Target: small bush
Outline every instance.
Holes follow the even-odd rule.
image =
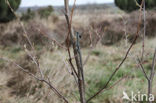
[[[13,22],[9,24],[6,24],[0,25],[3,29],[1,30],[4,32],[0,33],[0,44],[5,47],[7,46],[20,45],[29,44],[26,38],[26,37],[23,36],[23,32],[24,33],[21,26],[14,22]],[[43,24],[33,21],[29,21],[28,23],[27,21],[26,28],[27,34],[30,39],[31,42],[36,45],[44,45],[49,43],[49,41],[48,37],[44,36],[43,34],[36,30],[38,29],[35,28],[40,28],[44,29],[46,28]]]
[[[38,12],[38,13],[40,16],[40,18],[48,18],[54,10],[52,6],[47,6],[49,7],[39,9]]]
[[[20,70],[18,67],[12,64],[11,64],[7,67],[11,69],[10,71],[13,71],[11,72],[12,77],[8,80],[7,85],[9,87],[12,89],[11,92],[12,95],[15,95],[23,97],[24,96],[29,93],[30,94],[36,93],[35,92],[34,88],[33,90],[34,87],[38,88],[37,86],[37,82],[29,77],[29,75]],[[30,56],[29,58],[26,54],[24,57],[19,58],[16,62],[25,69],[34,74],[36,74],[37,70],[35,65],[30,62],[31,61]]]
[[[28,8],[26,13],[22,14],[21,20],[27,21],[34,18],[35,16],[35,12],[34,12],[29,8]]]
[[[116,0],[115,1],[116,6],[117,6],[121,9],[127,12],[131,12],[135,10],[139,9],[139,8],[136,4],[135,0]],[[147,9],[151,9],[155,7],[156,7],[156,1],[154,0],[145,0],[146,7]],[[142,2],[142,0],[136,0],[138,3],[139,4],[143,3]]]

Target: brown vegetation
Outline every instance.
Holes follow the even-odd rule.
[[[116,43],[123,39],[125,39],[125,31],[126,33],[127,38],[130,42],[134,39],[136,29],[138,13],[139,12],[135,11],[130,14],[125,14],[127,15],[123,16],[110,20],[96,20],[96,18],[90,18],[88,22],[84,25],[81,24],[82,20],[77,21],[73,21],[73,26],[75,30],[80,32],[82,35],[81,44],[83,47],[91,45],[90,44],[90,38],[88,38],[88,36],[92,35],[92,42],[96,42],[98,38],[98,35],[102,35],[102,38],[101,43],[104,45],[111,45]],[[62,20],[57,21],[52,25],[56,25],[52,27],[48,25],[44,24],[38,20],[32,20],[27,23],[26,24],[26,28],[29,36],[31,40],[35,44],[39,44],[43,45],[47,44],[47,41],[52,41],[49,39],[53,39],[62,44],[66,43],[65,42],[66,34],[66,30],[67,24],[66,26],[66,21]],[[17,21],[14,21],[8,24],[0,24],[0,30],[2,31],[0,35],[0,44],[6,46],[7,46],[15,44],[23,44],[27,42],[23,36],[22,34],[23,32],[21,28],[16,22]],[[153,11],[147,11],[148,15],[147,16],[146,22],[147,26],[146,33],[147,31],[146,36],[150,38],[155,36],[156,32],[156,17],[154,9]],[[141,29],[140,34],[144,33]],[[101,17],[105,19],[105,16]],[[143,28],[143,23],[142,26]]]

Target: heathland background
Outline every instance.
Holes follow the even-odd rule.
[[[84,66],[84,70],[86,85],[86,97],[88,98],[101,88],[107,81],[113,71],[123,58],[137,31],[137,26],[139,19],[139,10],[131,12],[123,11],[117,7],[113,2],[109,4],[98,4],[76,5],[76,7],[73,16],[73,28],[82,35],[80,41],[82,56],[84,61],[88,58]],[[74,79],[68,71],[66,60],[68,59],[68,55],[66,51],[53,43],[53,39],[65,46],[65,39],[68,31],[66,21],[63,12],[62,13],[63,6],[50,6],[46,7],[27,7],[19,8],[16,12],[21,22],[23,22],[24,26],[29,37],[35,48],[36,56],[39,61],[40,65],[43,69],[43,73],[50,78],[52,83],[72,103],[79,103],[79,96]],[[22,71],[16,66],[0,59],[0,103],[63,103],[44,83],[37,81]],[[125,103],[122,99],[122,92],[125,91],[128,93],[135,92],[147,93],[147,81],[138,65],[136,56],[140,56],[142,48],[142,36],[139,37],[128,57],[126,61],[111,81],[110,85],[122,77],[127,76],[121,82],[111,89],[103,92],[90,103]],[[0,22],[0,57],[8,58],[17,63],[27,70],[34,74],[38,75],[38,72],[30,57],[25,52],[24,45],[27,45],[29,50],[29,44],[25,37],[23,29],[16,18],[8,22]],[[146,9],[146,30],[144,58],[143,64],[147,73],[150,72],[153,55],[156,44],[156,9]],[[156,76],[153,83],[153,93],[156,97]],[[142,22],[139,34],[142,35],[144,26]],[[91,49],[99,38],[100,39],[97,45],[94,49]]]

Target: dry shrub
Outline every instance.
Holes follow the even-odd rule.
[[[101,43],[104,45],[111,45],[116,43],[123,39],[125,39],[125,27],[126,29],[126,33],[129,41],[131,42],[135,36],[136,35],[138,20],[139,15],[138,11],[135,11],[130,14],[124,15],[123,18],[124,19],[120,18],[109,20],[100,20],[90,18],[88,22],[90,23],[83,24],[79,23],[83,21],[73,21],[73,24],[74,30],[79,32],[82,36],[81,41],[80,39],[81,45],[82,47],[86,47],[90,45],[92,40],[92,44],[95,44],[99,39],[99,35],[101,39],[102,37]],[[58,23],[57,21],[55,28],[54,27],[52,31],[45,32],[49,35],[50,35],[49,38],[51,38],[51,37],[57,41],[62,44],[65,44],[65,40],[67,36],[67,28],[66,21],[62,20],[61,19]],[[155,11],[147,11],[146,16],[147,16],[146,23],[147,23],[146,30],[146,36],[148,37],[152,37],[156,35],[156,19]],[[141,31],[138,33],[143,34],[143,21],[141,25]],[[124,22],[127,22],[126,27],[125,26]],[[138,42],[141,38],[141,35],[140,38],[139,37]],[[93,38],[90,38],[90,34],[91,36]]]
[[[100,33],[99,31],[100,35],[103,35],[101,41],[102,44],[105,45],[111,45],[116,43],[120,41],[121,39],[122,37],[123,39],[123,36],[120,32],[122,31],[118,30],[118,32],[114,31],[118,29],[114,28],[112,29],[111,25],[112,27],[113,24],[112,23],[116,22],[114,21],[103,21],[99,23],[98,22],[95,26],[94,24],[94,30],[100,28],[101,28],[101,29]]]
[[[68,32],[67,27],[66,21],[60,20],[56,25],[54,29],[53,30],[53,38],[57,41],[62,44],[65,43],[65,40],[67,36],[67,30]]]
[[[36,102],[41,103],[62,103],[62,100],[59,98],[57,96],[47,85],[36,80],[32,77],[25,73],[16,66],[14,64],[10,63],[7,68],[6,74],[9,74],[9,78],[6,84],[9,89],[10,92],[9,93],[11,97],[15,98],[22,97],[22,100],[31,100],[32,102],[32,103]],[[75,101],[76,101],[75,97],[72,96],[76,94],[75,93],[75,84],[74,79],[68,72],[63,61],[62,60],[62,56],[59,58],[54,58],[57,60],[53,61],[53,58],[55,57],[48,56],[50,55],[46,53],[46,56],[45,54],[40,57],[40,54],[37,55],[37,59],[38,57],[40,61],[40,65],[45,76],[45,78],[49,77],[53,86],[55,87],[70,100]],[[22,55],[16,62],[16,63],[23,67],[23,68],[40,77],[39,72],[35,65],[33,64],[31,58],[26,55]],[[56,52],[57,57],[59,56],[58,52]],[[50,54],[52,53],[50,52],[49,52]],[[60,62],[57,61],[59,60]]]
[[[156,15],[153,14],[155,13],[151,13],[149,16],[151,17],[147,18],[148,19],[147,22],[148,20],[147,25],[147,29],[146,33],[148,33],[146,35],[150,37],[156,36]],[[152,15],[153,15],[153,16],[152,17]]]
[[[18,23],[18,21],[15,21],[11,22],[7,24],[0,24],[0,32],[1,30],[0,37],[0,44],[4,46],[11,46],[19,44],[18,45],[28,44],[28,41],[27,41],[25,36],[23,36],[24,32],[22,28]],[[25,25],[28,37],[29,37],[31,42],[36,45],[46,45],[48,43],[49,39],[41,33],[35,29],[34,25],[36,26],[37,24],[37,27],[39,23],[32,21],[29,22]],[[42,24],[39,25],[42,26],[45,28]]]
[[[0,44],[5,46],[15,44],[19,43],[18,42],[18,38],[19,38],[17,34],[15,33],[18,32],[17,29],[14,28],[19,28],[18,24],[17,23],[13,21],[12,23],[2,24],[0,24],[0,32],[1,30],[0,35]]]
[[[8,80],[7,85],[10,89],[11,87],[11,94],[14,95],[19,96],[23,96],[21,97],[28,95],[33,95],[35,93],[37,88],[41,88],[42,87],[40,83],[38,83],[34,80],[28,76],[29,75],[25,73],[16,66],[14,64],[10,64],[8,67],[9,69],[10,70],[6,72],[10,72],[11,76],[12,75],[10,79]],[[17,59],[17,63],[25,69],[31,72],[31,73],[36,74],[37,70],[34,64],[32,64],[31,59],[27,56],[23,56],[25,57],[21,57],[18,61]]]
[[[127,19],[127,33],[129,36],[129,38],[128,38],[130,42],[132,41],[136,34],[138,21],[139,14],[138,11],[134,11],[136,12],[132,12],[126,19]],[[156,11],[147,11],[146,14],[146,37],[150,38],[156,36],[156,17],[155,13]],[[141,23],[141,28],[139,34],[141,35],[139,39],[139,42],[142,37],[144,31],[143,28],[144,28],[143,19]]]
[[[25,23],[25,28],[28,36],[30,40],[34,45],[49,46],[49,44],[55,40],[56,41],[61,44],[65,44],[65,41],[67,32],[66,28],[66,24],[65,22],[61,23],[62,21],[57,23],[55,27],[50,28],[50,25],[45,25],[47,24],[45,22],[43,23],[37,19],[38,20],[30,20],[29,22]],[[17,23],[19,21],[14,21],[7,24],[0,24],[0,32],[1,30],[0,37],[0,44],[4,46],[4,47],[8,46],[21,45],[27,44],[29,47],[28,39],[27,41],[26,37],[22,35],[25,34],[21,26]],[[54,25],[53,22],[51,25]]]
[[[57,15],[53,14],[51,17],[53,23],[57,23],[59,21],[59,17]]]
[[[138,19],[139,15],[138,11],[136,11],[129,14],[125,15],[124,14],[123,19],[118,17],[119,18],[108,20],[102,19],[100,20],[97,16],[97,20],[96,18],[91,18],[87,20],[82,20],[86,23],[81,24],[82,21],[73,21],[73,26],[75,30],[81,33],[82,37],[80,41],[81,42],[81,46],[84,47],[89,46],[91,42],[90,37],[91,34],[92,38],[92,42],[94,45],[99,38],[98,36],[99,34],[102,38],[101,44],[105,45],[109,45],[114,44],[125,38],[125,27],[128,39],[131,42],[135,36],[137,29]],[[52,19],[51,19],[45,22],[46,21],[35,20],[31,20],[27,23],[25,25],[29,37],[32,42],[36,45],[46,45],[53,40],[55,40],[61,44],[65,44],[65,42],[67,35],[67,25],[65,20],[60,20],[62,19],[57,20],[57,17],[52,17]],[[0,24],[0,32],[1,30],[0,37],[0,44],[6,46],[11,46],[15,44],[22,44],[28,43],[24,36],[23,35],[23,31],[21,27],[17,22],[18,21],[14,21],[7,24]],[[154,9],[153,11],[147,11],[146,16],[146,25],[147,23],[146,30],[146,36],[150,38],[156,35],[156,17]],[[141,25],[141,30],[138,34],[143,34],[143,21]],[[46,23],[50,23],[48,21],[52,21],[49,25]],[[124,22],[127,22],[126,27],[125,26]],[[141,40],[141,35],[140,37],[138,40]],[[37,31],[40,30],[41,32]]]
[[[156,34],[156,13],[155,15],[156,11],[154,10],[152,11],[147,11],[146,14],[146,34],[148,37],[155,36]],[[128,17],[129,22],[128,20],[130,26],[128,27],[129,29],[131,25],[131,29],[127,32],[131,32],[134,33],[135,28],[134,30],[134,28],[136,24],[138,21],[138,19],[137,19],[139,15],[139,13],[137,12],[133,12],[132,14],[131,12],[129,19]],[[143,27],[143,23],[142,21],[141,27]]]
[[[73,21],[73,27],[75,31],[75,35],[77,31],[78,32],[81,34],[81,38],[80,41],[81,47],[87,47],[91,45],[91,42],[93,45],[97,43],[98,40],[102,38],[101,43],[104,45],[108,45],[116,43],[122,39],[123,38],[123,34],[124,34],[123,30],[121,30],[117,28],[119,26],[115,26],[117,27],[115,28],[111,26],[117,25],[121,25],[123,23],[116,20],[111,21],[103,20],[105,21],[98,20],[94,18],[95,19],[90,18],[89,23],[84,24],[84,25],[80,23],[82,21]],[[63,38],[61,43],[63,43],[64,40],[65,42],[65,38],[67,34],[67,27],[66,22],[62,20],[63,21],[61,21],[56,24],[56,28],[52,31],[57,34],[55,35],[60,35],[61,38]],[[116,32],[117,31],[119,32]]]
[[[94,29],[95,30],[97,29],[95,28],[100,28],[101,26],[102,30],[101,33],[104,33],[104,35],[102,39],[102,44],[104,45],[108,45],[116,43],[120,41],[120,40],[125,38],[125,27],[126,29],[126,33],[129,41],[130,41],[131,43],[134,38],[136,34],[138,22],[139,13],[137,12],[139,11],[135,11],[130,14],[123,16],[123,20],[122,18],[118,18],[110,21],[106,21],[106,20],[98,22],[96,21],[95,20],[92,26]],[[154,36],[156,36],[156,18],[155,11],[147,11],[146,16],[146,35],[149,39],[150,38]],[[143,35],[143,22],[142,20],[141,27],[139,34]],[[139,42],[142,36],[140,36],[138,40]],[[128,22],[127,23],[125,26],[124,22]],[[108,28],[105,30],[104,32],[104,28]]]
[[[25,27],[26,27],[27,34],[29,37],[31,42],[35,44],[36,45],[46,45],[49,44],[47,43],[51,41],[49,39],[45,34],[44,36],[44,32],[40,32],[42,31],[38,30],[42,28],[42,30],[47,31],[48,31],[48,27],[47,27],[43,24],[41,22],[35,21],[31,21],[28,23],[27,24]],[[28,40],[24,41],[27,42],[27,41]]]
[[[156,18],[155,11],[147,11],[146,16],[146,37],[150,38],[156,36]],[[127,23],[128,21],[127,26],[127,34],[129,34],[129,41],[131,42],[135,36],[136,35],[137,27],[138,20],[139,14],[136,10],[134,13],[133,11],[127,19],[128,20]],[[143,30],[144,26],[143,28],[144,25],[142,20],[141,24],[141,28],[139,34],[141,35],[139,39],[141,39],[141,38],[143,34]]]

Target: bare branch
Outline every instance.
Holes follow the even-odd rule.
[[[155,69],[156,65],[155,67],[156,63],[156,48],[155,50],[152,63],[152,67],[150,77],[151,80],[153,80],[155,73]]]
[[[34,56],[30,53],[31,52],[27,50],[26,45],[25,47],[25,51],[27,54],[32,60],[35,64],[40,73],[42,79],[43,77],[44,79],[44,76],[42,71],[40,67],[40,65],[38,61],[35,56]]]
[[[126,78],[128,76],[123,76],[122,78],[117,81],[109,87],[104,90],[108,90],[114,87],[119,84],[122,80]]]
[[[43,79],[39,78],[32,73],[31,73],[27,70],[22,67],[18,64],[14,62],[13,61],[6,58],[0,58],[1,59],[8,62],[9,63],[11,63],[16,66],[24,72],[36,79],[40,81]]]
[[[144,75],[147,80],[150,80],[148,76],[147,77],[147,73],[146,73],[144,68],[142,64],[140,59],[138,58],[137,57],[138,63],[140,67],[143,72]]]
[[[85,85],[84,78],[83,69],[80,50],[77,44],[79,43],[75,40],[78,39],[76,35],[74,35],[74,31],[71,24],[72,22],[72,18],[69,18],[69,0],[64,0],[65,10],[65,14],[64,12],[66,20],[68,27],[68,31],[70,35],[70,37],[71,43],[73,48],[74,58],[75,59],[78,73],[78,79],[79,89],[80,99],[81,103],[86,103],[85,96]],[[69,35],[67,38],[67,42],[69,43]],[[68,49],[68,53],[70,54],[70,52]],[[75,10],[71,11],[73,12]],[[74,13],[70,13],[72,14]],[[69,46],[68,47],[69,49]],[[71,61],[71,58],[70,59]]]

